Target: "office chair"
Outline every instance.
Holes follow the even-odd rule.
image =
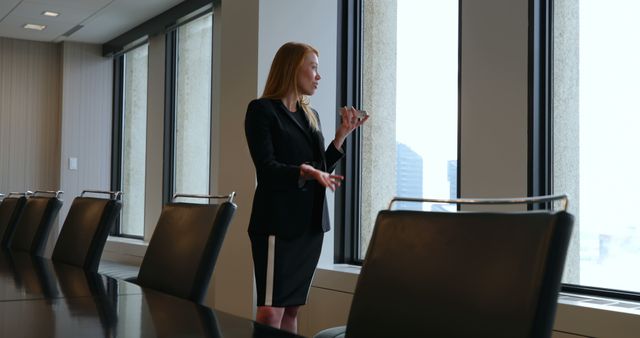
[[[86,190],[74,199],[65,220],[54,249],[51,259],[55,261],[73,265],[89,271],[97,271],[101,256],[109,233],[114,224],[122,206],[120,199],[122,192]],[[110,197],[108,198],[84,197],[85,193],[106,194]]]
[[[379,212],[370,244],[359,276],[346,326],[321,331],[316,337],[522,337],[550,337],[554,319],[563,268],[573,224],[573,217],[565,211],[540,210],[521,212],[445,212],[390,210],[395,201],[407,201],[476,204],[503,204],[547,202],[559,199],[567,201],[566,195],[515,199],[482,200],[476,199],[439,200],[394,198],[388,209]]]
[[[6,196],[3,195],[4,197],[0,203],[0,248],[8,248],[13,238],[16,224],[22,214],[26,200],[26,196],[32,192],[22,193],[11,192]]]
[[[44,250],[48,236],[54,221],[62,205],[60,197],[63,193],[62,191],[35,191],[32,195],[27,198],[22,215],[16,225],[14,237],[11,243],[11,249],[18,251],[25,251],[37,256],[41,256]],[[54,195],[49,197],[37,196],[42,194],[49,195]]]
[[[164,206],[142,262],[138,276],[134,282],[141,286],[153,289],[200,303],[204,297],[220,250],[228,227],[236,209],[233,199],[235,192],[227,196],[192,195],[178,194],[173,197],[175,201]],[[216,199],[224,198],[228,200],[220,204],[204,204],[182,203],[175,202],[177,197]]]

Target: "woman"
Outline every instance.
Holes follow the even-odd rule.
[[[352,108],[341,108],[341,125],[337,130],[333,142],[325,149],[318,113],[310,107],[308,97],[314,94],[321,78],[318,72],[318,50],[307,44],[290,42],[283,45],[274,57],[262,97],[249,103],[245,121],[245,133],[257,175],[257,184],[248,232],[251,240],[255,274],[258,307],[256,321],[292,332],[297,332],[297,315],[299,307],[305,304],[311,281],[321,252],[323,233],[330,230],[325,198],[326,187],[333,191],[340,186],[343,176],[330,174],[344,154],[341,148],[346,137],[369,118],[357,119],[358,110]]]

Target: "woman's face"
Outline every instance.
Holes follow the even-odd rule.
[[[309,96],[314,94],[317,89],[320,78],[321,78],[318,72],[318,56],[314,53],[307,53],[301,66],[298,72],[298,89],[300,94]]]

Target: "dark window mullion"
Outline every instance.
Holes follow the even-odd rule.
[[[360,216],[359,212],[360,198],[360,173],[361,153],[360,148],[362,135],[359,129],[345,140],[344,146],[346,155],[337,168],[336,172],[346,177],[341,189],[337,191],[335,201],[335,243],[334,258],[337,263],[345,263],[358,264],[359,240],[359,234]],[[338,99],[337,106],[351,106],[360,107],[361,101],[362,15],[362,0],[350,0],[341,2],[338,15],[341,20],[338,29],[338,45],[340,52],[338,59],[337,94]],[[339,127],[340,121],[336,121]]]
[[[124,71],[125,55],[120,55],[114,58],[113,105],[111,163],[111,191],[122,191],[122,175],[123,153],[122,141],[124,113]],[[121,235],[121,212],[117,218],[114,227],[110,230],[110,235],[118,236]]]
[[[552,124],[553,119],[552,106],[552,66],[551,62],[552,52],[552,0],[529,0],[529,25],[528,98],[529,115],[528,142],[528,166],[529,170],[528,179],[528,196],[535,196],[547,195],[552,193],[552,180],[553,176],[552,167],[552,137],[553,133]],[[548,205],[530,205],[531,209],[548,208],[552,206]]]
[[[163,204],[171,203],[174,191],[175,151],[175,127],[176,105],[177,60],[177,30],[173,30],[166,33],[165,60],[165,104],[164,127],[163,180]]]

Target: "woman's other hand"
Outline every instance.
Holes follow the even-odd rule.
[[[341,125],[336,131],[334,142],[335,148],[340,149],[344,141],[349,134],[368,120],[369,115],[365,115],[364,119],[357,116],[361,113],[353,107],[342,107],[340,110],[341,121]]]
[[[302,164],[300,167],[300,174],[302,178],[309,179],[313,179],[319,182],[323,187],[328,188],[334,191],[339,187],[344,177],[340,175],[329,174],[329,173],[319,170],[307,164]]]

